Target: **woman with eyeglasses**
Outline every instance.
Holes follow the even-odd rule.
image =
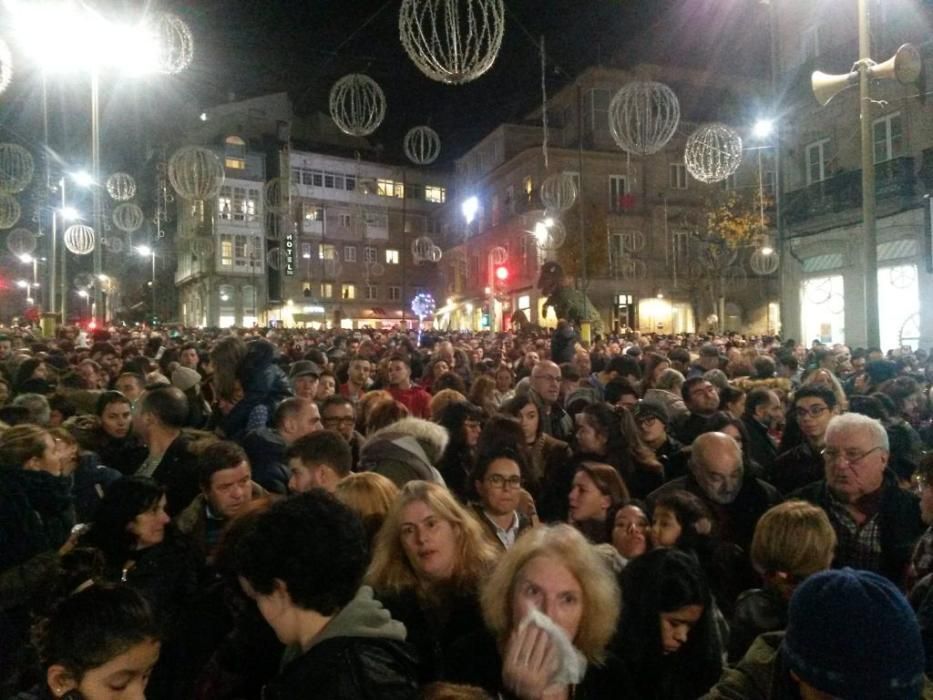
[[[481,456],[473,475],[473,483],[479,500],[472,504],[479,520],[489,533],[491,541],[503,549],[510,549],[521,534],[534,524],[530,518],[519,511],[521,501],[522,487],[526,470],[524,457],[517,451],[509,449],[501,449]]]

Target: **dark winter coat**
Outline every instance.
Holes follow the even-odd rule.
[[[123,475],[115,469],[99,464],[95,452],[84,452],[79,455],[77,467],[70,477],[72,481],[72,490],[75,500],[76,520],[80,523],[87,523],[93,521],[96,510],[108,486]]]
[[[270,493],[281,494],[287,494],[290,475],[285,456],[287,448],[285,441],[278,432],[270,428],[259,428],[248,432],[242,440],[242,445],[249,459],[252,470],[252,479]]]
[[[249,344],[246,355],[237,369],[237,376],[243,389],[244,396],[221,421],[221,427],[226,438],[236,441],[241,439],[249,427],[250,417],[254,410],[261,407],[266,411],[267,423],[272,417],[276,404],[293,394],[286,376],[280,367],[273,362],[276,347],[267,341],[259,340]]]
[[[198,457],[190,451],[191,439],[181,433],[170,445],[152,476],[153,480],[165,487],[167,501],[166,512],[173,518],[186,508],[200,492],[197,468]]]
[[[745,415],[742,419],[749,437],[749,443],[746,447],[746,451],[755,462],[760,465],[766,474],[770,474],[774,462],[778,455],[777,443],[769,434],[767,428],[753,417]]]
[[[825,470],[822,455],[814,452],[809,443],[805,441],[793,448],[778,455],[768,476],[768,481],[785,495],[825,478]]]

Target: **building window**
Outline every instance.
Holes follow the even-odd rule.
[[[312,244],[309,242],[301,242],[301,255],[302,259],[310,260],[312,257]]]
[[[243,326],[248,327],[253,326],[257,321],[257,302],[256,287],[249,285],[244,285],[241,290],[243,313]]]
[[[221,220],[230,220],[232,217],[232,189],[228,186],[222,186],[218,201],[218,215]]]
[[[351,228],[352,219],[351,214],[347,213],[339,213],[337,216],[339,226],[347,229]]]
[[[672,189],[679,190],[686,190],[688,186],[687,183],[687,173],[685,164],[681,163],[673,163],[669,165],[669,184]]]
[[[366,284],[364,291],[366,301],[367,300],[374,300],[378,298],[378,287],[370,284]]]
[[[609,209],[613,212],[621,212],[623,209],[623,198],[627,192],[626,181],[625,176],[617,175],[609,175]]]
[[[355,175],[345,175],[345,189],[348,191],[355,191],[356,187],[356,179]]]
[[[570,177],[573,182],[576,192],[580,195],[581,186],[580,173],[577,171],[563,171],[563,175]]]
[[[444,187],[427,185],[429,186],[425,186],[425,200],[429,202],[440,203],[444,203],[446,200],[446,191]]]
[[[898,112],[883,117],[874,121],[873,126],[874,163],[879,163],[899,157],[903,154],[904,146],[902,115]]]
[[[395,265],[399,264],[399,251],[396,249],[386,249],[385,253],[386,263],[388,264]]]
[[[806,181],[808,185],[823,181],[827,178],[828,153],[829,147],[829,139],[824,139],[807,145],[805,150],[806,170]]]
[[[349,284],[345,283],[341,285],[341,298],[347,300],[352,300],[356,298],[356,289],[354,284]]]
[[[363,249],[363,261],[366,263],[375,263],[377,260],[377,248],[370,246],[365,246]]]
[[[609,90],[605,89],[593,89],[588,92],[586,98],[585,110],[588,117],[588,126],[593,131],[604,131],[608,129],[608,110],[611,99],[611,94]]]
[[[344,262],[356,262],[356,255],[357,251],[356,246],[344,246]]]
[[[331,298],[333,295],[333,287],[332,283],[326,282],[321,284],[321,298]]]
[[[515,190],[513,185],[509,185],[506,189],[505,198],[505,206],[509,213],[513,215],[516,213]]]
[[[231,169],[242,170],[246,168],[246,142],[241,138],[237,136],[230,136],[225,139],[224,145],[225,167]]]
[[[377,195],[382,196],[404,198],[404,187],[402,183],[392,180],[384,179],[377,179]]]
[[[318,246],[319,255],[319,259],[324,260],[336,260],[336,247],[332,244],[323,244],[323,243]]]
[[[527,202],[532,202],[533,196],[535,189],[535,185],[534,180],[532,176],[527,176],[523,179],[522,188]]]
[[[388,297],[390,301],[399,301],[401,298],[401,288],[398,286],[388,286]]]
[[[221,265],[226,266],[233,266],[233,237],[227,234],[221,235],[221,246],[220,244],[221,252]]]
[[[302,205],[304,220],[310,222],[324,222],[325,213],[324,208],[316,204],[304,203]]]

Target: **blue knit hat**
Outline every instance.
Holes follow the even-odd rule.
[[[787,666],[801,680],[816,689],[846,700],[918,700],[923,691],[925,658],[919,625],[907,600],[890,581],[874,573],[846,568],[818,573],[810,577],[799,586],[790,602],[787,628],[781,649]]]

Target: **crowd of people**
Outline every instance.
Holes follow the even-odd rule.
[[[933,698],[933,457],[933,358],[922,350],[893,352],[738,334],[663,336],[630,333],[584,343],[564,321],[554,334],[259,329],[111,328],[90,333],[65,327],[52,339],[9,328],[0,341],[0,693],[21,700],[388,698],[566,700],[822,699],[867,700]]]

